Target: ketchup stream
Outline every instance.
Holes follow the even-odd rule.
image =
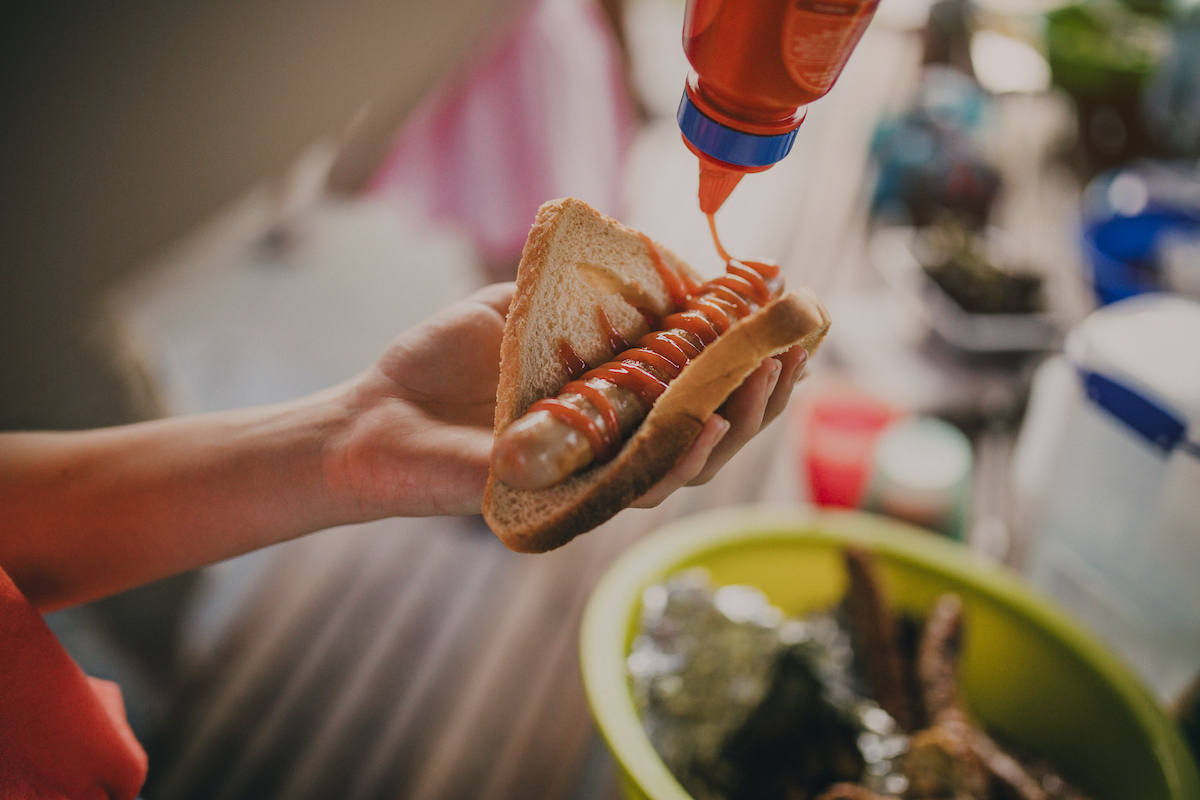
[[[559,356],[572,380],[560,390],[559,396],[536,401],[527,411],[543,410],[582,434],[591,446],[596,462],[611,460],[622,446],[618,411],[603,389],[607,381],[635,394],[646,413],[679,372],[707,346],[737,322],[771,300],[772,292],[768,282],[778,277],[779,269],[775,264],[738,261],[725,252],[718,238],[713,214],[707,216],[717,251],[726,262],[726,274],[700,285],[688,276],[669,267],[649,236],[640,235],[671,300],[672,312],[654,324],[654,316],[645,309],[638,309],[650,324],[651,332],[641,337],[632,348],[601,308],[597,310],[600,324],[615,358],[600,367],[586,371],[586,364],[565,341],[560,343]],[[593,406],[600,420],[560,397],[572,393],[582,396]]]

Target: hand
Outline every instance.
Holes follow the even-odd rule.
[[[478,513],[489,469],[501,338],[513,285],[490,286],[443,311],[399,337],[372,368],[343,385],[293,401],[268,406],[170,418],[91,431],[57,432],[12,432],[0,436],[0,562],[27,598],[43,611],[84,602],[320,529],[387,516]],[[763,363],[709,420],[684,460],[640,501],[652,506],[684,484],[706,481],[786,404],[792,382],[803,372],[802,352],[793,351]]]
[[[395,339],[376,364],[353,383],[350,396],[351,427],[332,447],[331,483],[348,495],[364,518],[478,513],[489,469],[501,340],[514,285],[507,283],[489,286],[438,313]]]
[[[396,339],[373,368],[355,381],[350,396],[351,427],[331,448],[330,482],[350,497],[363,517],[478,513],[490,463],[500,345],[506,313],[514,290],[513,284],[495,284],[442,311]],[[645,507],[656,505],[681,486],[705,483],[760,430],[785,408],[793,384],[802,376],[807,354],[798,347],[766,360],[728,399],[719,413],[712,416],[683,460],[634,505]]]
[[[90,431],[0,433],[0,563],[29,600],[44,611],[91,600],[317,530],[394,515],[478,513],[489,466],[501,337],[513,286],[492,286],[436,315],[399,337],[372,368],[342,385],[295,400],[268,406],[175,417]]]
[[[635,503],[635,507],[650,508],[658,505],[677,489],[687,485],[699,485],[707,482],[755,435],[779,415],[788,403],[792,388],[803,377],[808,353],[798,345],[775,357],[766,359],[725,402],[720,412],[710,417],[689,451],[674,469]]]

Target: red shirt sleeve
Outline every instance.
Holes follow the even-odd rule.
[[[134,800],[146,778],[147,757],[127,723],[120,691],[116,684],[87,677],[59,643],[44,621],[0,568],[0,797],[27,800],[64,797],[73,800]]]

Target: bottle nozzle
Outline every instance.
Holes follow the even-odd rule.
[[[693,72],[680,103],[677,118],[684,143],[700,160],[700,182],[699,195],[701,210],[705,213],[716,213],[744,174],[764,171],[785,157],[791,148],[804,115],[804,108],[799,108],[787,119],[772,125],[766,131],[756,124],[748,130],[731,127],[708,112],[714,111],[693,86],[692,79],[696,77]]]
[[[701,211],[706,214],[714,214],[721,207],[746,172],[716,165],[702,158],[700,162],[699,181],[699,201]]]

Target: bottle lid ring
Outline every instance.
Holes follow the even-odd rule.
[[[796,136],[798,127],[783,134],[766,136],[745,133],[726,126],[703,114],[694,104],[685,91],[677,112],[677,120],[682,134],[696,149],[713,158],[733,165],[745,167],[768,167],[779,161],[789,153]]]

